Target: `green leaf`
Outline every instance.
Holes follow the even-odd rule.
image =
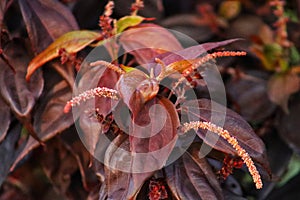
[[[273,63],[272,64],[276,62],[282,55],[282,51],[283,51],[281,46],[280,45],[276,43],[271,43],[273,44],[266,44],[263,48],[263,52],[269,63]]]
[[[295,46],[292,46],[290,49],[290,59],[291,65],[298,65],[296,64],[300,63],[300,53]]]
[[[139,25],[145,18],[140,16],[127,16],[120,18],[117,22],[117,33],[121,33],[122,32],[126,29],[130,27]]]
[[[51,44],[43,51],[34,58],[29,64],[27,70],[26,80],[29,80],[31,76],[34,72],[36,70],[44,64],[49,61],[59,56],[59,49],[64,49],[69,53],[75,53],[81,50],[93,42],[99,37],[99,33],[93,31],[89,31],[83,30],[85,31],[75,31],[69,32],[63,35],[56,40]]]
[[[284,186],[285,184],[300,172],[300,159],[298,155],[294,154],[291,159],[289,163],[288,168],[286,173],[281,179],[281,180],[277,185],[280,187]]]

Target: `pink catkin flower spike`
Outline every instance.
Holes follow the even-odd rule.
[[[98,87],[86,91],[82,93],[77,96],[73,97],[70,101],[67,102],[64,108],[64,113],[68,113],[71,109],[71,108],[75,106],[80,105],[81,102],[86,102],[84,101],[97,97],[95,96],[110,98],[114,100],[118,100],[119,99],[118,92],[115,90],[104,87]]]
[[[98,61],[97,61],[90,63],[90,66],[93,66],[102,65],[120,74],[125,74],[125,71],[124,71],[116,65],[113,64],[105,61],[100,60]]]
[[[252,177],[257,189],[261,189],[263,185],[260,174],[259,173],[253,161],[245,149],[242,148],[239,144],[236,138],[230,135],[228,131],[209,122],[208,122],[194,121],[196,122],[185,123],[183,126],[183,132],[185,133],[192,129],[196,130],[200,128],[203,129],[213,132],[217,134],[223,138],[236,150],[238,154],[246,165]]]
[[[223,51],[219,52],[216,52],[208,54],[202,57],[191,60],[192,66],[187,69],[185,69],[182,73],[184,77],[181,77],[175,84],[173,88],[174,89],[186,79],[185,77],[191,74],[192,74],[193,71],[202,65],[208,62],[213,59],[220,57],[228,57],[233,56],[231,57],[238,56],[245,56],[247,53],[244,51]]]
[[[223,57],[230,57],[241,56],[245,56],[247,53],[244,51],[219,51],[221,52],[216,52],[208,54],[200,58],[195,59],[192,61],[191,62],[193,63],[192,67],[189,68],[183,71],[183,75],[187,76],[188,75],[194,70],[198,68],[198,67],[211,60],[216,58]]]

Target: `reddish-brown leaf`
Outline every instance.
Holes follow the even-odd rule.
[[[217,42],[213,42],[205,43],[194,46],[189,47],[181,50],[175,51],[169,51],[165,53],[162,53],[153,57],[149,60],[148,61],[149,65],[147,65],[148,70],[149,70],[154,67],[154,71],[156,75],[158,75],[160,71],[160,66],[154,64],[156,63],[154,59],[156,58],[161,59],[166,66],[168,66],[172,69],[167,69],[167,71],[176,71],[176,65],[178,69],[179,68],[185,68],[180,65],[186,65],[187,67],[191,65],[192,63],[188,60],[192,60],[195,59],[200,56],[206,54],[208,50],[209,51],[232,43],[240,40],[242,39],[236,38],[238,39],[223,40],[225,41]],[[177,62],[175,66],[170,64]],[[174,69],[171,68],[172,66]]]
[[[210,42],[201,44],[194,46],[189,47],[182,50],[172,52],[168,52],[157,56],[157,58],[161,59],[166,65],[168,65],[174,62],[182,60],[191,60],[196,58],[203,54],[208,53],[206,52],[232,43],[243,39],[236,38],[238,39],[231,39],[218,42]]]
[[[134,116],[129,130],[130,140],[130,149],[134,154],[138,154],[133,161],[134,166],[139,170],[149,172],[149,171],[161,169],[165,164],[171,153],[174,147],[178,137],[177,133],[177,129],[179,125],[179,119],[175,108],[173,104],[168,99],[164,98],[159,98],[155,97],[155,98],[147,102],[142,108],[139,113]]]
[[[6,135],[11,121],[10,109],[8,105],[6,104],[0,94],[0,122],[1,120],[0,129],[0,143],[2,142]]]
[[[68,85],[64,80],[54,86],[44,97],[44,101],[38,106],[33,116],[34,120],[34,129],[38,136],[43,142],[53,137],[67,128],[73,123],[73,119],[71,114],[66,115],[63,111],[63,109],[66,103],[71,97],[71,91]],[[29,137],[29,138],[24,149],[18,156],[16,159],[13,167],[32,150],[40,145],[33,137]]]
[[[69,152],[73,155],[76,160],[81,176],[83,187],[86,191],[91,191],[99,182],[95,173],[95,171],[91,166],[91,159],[93,159],[90,154],[86,147],[83,143],[82,138],[78,138],[78,131],[79,130],[74,127],[72,127],[68,129],[61,135],[64,145]]]
[[[115,88],[119,79],[119,74],[112,70],[108,69],[106,69],[99,80],[98,85],[98,87],[105,87],[113,89]],[[105,118],[111,111],[113,106],[115,105],[116,101],[109,98],[100,97],[96,97],[95,101],[95,107],[98,108],[99,114],[102,114]]]
[[[59,140],[51,140],[47,145],[48,148],[46,148],[43,156],[41,156],[40,163],[47,177],[48,177],[55,189],[65,196],[69,196],[69,198],[72,196],[70,189],[72,173],[73,175],[78,168],[76,159],[70,150],[65,147],[63,143]]]
[[[195,100],[187,101],[184,105],[182,114],[188,115],[193,117],[193,120],[211,122],[228,130],[231,135],[237,139],[239,143],[249,154],[253,159],[261,164],[267,170],[269,170],[269,165],[267,159],[265,150],[265,146],[261,139],[256,135],[250,125],[239,115],[233,111],[217,103],[207,99],[201,99],[199,100]],[[217,138],[217,135],[207,135],[212,133],[205,131],[198,130],[197,133],[200,138],[204,140],[204,142],[216,149],[222,152],[229,154],[237,155],[236,151],[234,150],[232,146],[227,143],[227,141],[222,138]],[[222,122],[225,124],[222,127]]]
[[[39,54],[29,63],[27,71],[26,80],[30,80],[31,75],[40,67],[47,62],[59,56],[59,50],[62,49],[69,53],[75,53],[81,50],[97,39],[99,37],[99,33],[92,31],[74,31],[66,33],[57,39],[43,51]]]
[[[300,108],[299,97],[299,93],[291,100],[290,105],[290,109],[289,114],[284,114],[280,115],[277,123],[276,124],[278,128],[280,136],[295,152],[300,153],[300,135],[298,129],[299,131],[299,120],[300,120],[299,116]]]
[[[11,4],[12,4],[13,0],[4,0],[0,1],[0,24],[4,23],[3,22],[4,17],[5,13]]]
[[[8,132],[7,136],[6,137],[0,144],[0,163],[1,161],[0,170],[0,185],[2,185],[2,184],[10,170],[10,169],[19,153],[21,152],[24,146],[23,144],[19,144],[19,140],[21,133],[22,129],[22,125],[18,123],[12,127],[11,128]]]
[[[131,199],[135,197],[145,181],[155,172],[141,173],[135,173],[135,167],[133,161],[133,157],[130,151],[130,146],[128,136],[124,134],[116,137],[112,142],[107,149],[105,157],[105,165],[107,166],[105,169],[105,187],[106,192],[100,192],[100,199],[106,199],[106,195],[108,199]]]
[[[26,82],[25,78],[27,65],[29,62],[29,56],[23,44],[19,41],[12,41],[3,49],[9,61],[15,69],[17,73],[15,73],[2,61],[0,61],[1,65],[0,72],[0,84],[1,86],[0,91],[2,95],[4,100],[8,103],[14,113],[19,117],[28,117],[32,109],[35,104],[36,100],[40,95],[43,88],[44,82],[41,71],[37,71],[30,81]]]
[[[235,110],[248,121],[256,122],[260,122],[268,117],[275,111],[276,105],[272,103],[268,97],[267,90],[267,81],[268,77],[257,77],[249,74],[239,73],[237,77],[233,77],[226,85],[227,91],[230,96],[230,100],[235,104]],[[262,75],[262,72],[256,72]]]
[[[196,150],[191,154],[187,151],[181,158],[176,161],[171,165],[165,168],[166,176],[167,183],[170,188],[172,193],[176,199],[223,199],[222,190],[214,173],[205,158],[199,158],[199,150]]]
[[[102,65],[93,66],[93,67],[86,65],[88,64],[84,62],[79,73],[77,82],[79,82],[74,90],[75,96],[87,90],[98,87],[105,87],[115,89],[117,82],[119,78],[119,74],[112,70],[107,68]],[[74,118],[81,116],[82,112],[91,110],[94,111],[97,107],[98,114],[105,116],[110,113],[112,109],[118,101],[112,100],[109,98],[96,97],[95,100],[88,101],[86,102],[82,102],[80,106],[73,110]]]
[[[275,75],[269,80],[268,87],[268,94],[271,101],[281,106],[283,110],[287,113],[289,112],[288,106],[288,102],[290,95],[300,90],[300,80],[297,74],[290,72],[285,74]]]
[[[177,51],[182,49],[182,47],[176,38],[166,29],[154,24],[148,24],[146,25],[141,25],[136,28],[130,29],[122,33],[120,37],[120,41],[126,52],[134,55],[138,63],[142,64],[146,63],[151,59],[162,53],[169,52]]]
[[[78,29],[77,23],[71,11],[61,3],[59,1],[51,0],[18,0],[19,4],[26,26],[30,41],[33,48],[34,52],[38,53],[45,49],[52,41],[67,32]]]
[[[137,92],[137,89],[141,82],[142,82],[148,79],[147,75],[143,72],[137,69],[128,72],[122,75],[119,80],[117,84],[117,90],[119,93],[123,101],[129,108],[134,114],[138,113],[141,108],[145,102],[142,96],[138,90]]]

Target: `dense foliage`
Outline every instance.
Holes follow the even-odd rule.
[[[176,5],[168,0],[158,1],[111,1],[107,2],[76,0],[5,0],[0,3],[1,40],[0,81],[0,117],[2,122],[0,126],[0,199],[221,199],[246,198],[275,199],[300,197],[296,188],[299,179],[299,154],[300,140],[297,130],[299,103],[299,26],[300,4],[296,1],[286,2],[275,0],[270,2],[252,1],[179,1]],[[210,99],[212,89],[219,96],[217,80],[207,81],[208,72],[217,64],[225,86],[228,106]],[[201,44],[185,46],[179,36],[168,28],[188,35]],[[110,59],[89,60],[89,56],[94,50],[102,47]],[[170,157],[187,141],[188,147],[175,160],[169,162]],[[121,153],[120,148],[133,155],[145,153],[151,155],[139,160]],[[95,154],[102,155],[105,164],[94,158]],[[202,146],[212,148],[203,156]],[[165,150],[156,155],[152,153],[166,146]],[[129,112],[124,121],[124,107]],[[187,98],[189,93],[195,93],[194,98]],[[93,81],[97,82],[93,88],[89,84]],[[217,136],[218,140],[214,142],[211,138]],[[108,143],[103,142],[103,137],[108,139]],[[134,169],[143,170],[134,174]],[[161,116],[161,108],[166,115]],[[192,115],[194,120],[186,120]],[[162,118],[165,123],[161,126]]]

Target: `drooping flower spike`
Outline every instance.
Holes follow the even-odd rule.
[[[226,130],[209,122],[195,121],[196,122],[185,123],[182,128],[182,131],[185,133],[192,129],[196,131],[200,128],[217,134],[223,138],[236,150],[238,155],[242,158],[243,162],[246,164],[255,184],[257,189],[261,189],[263,185],[260,174],[259,173],[253,161],[245,149],[240,146],[236,138],[230,135],[230,133]]]

